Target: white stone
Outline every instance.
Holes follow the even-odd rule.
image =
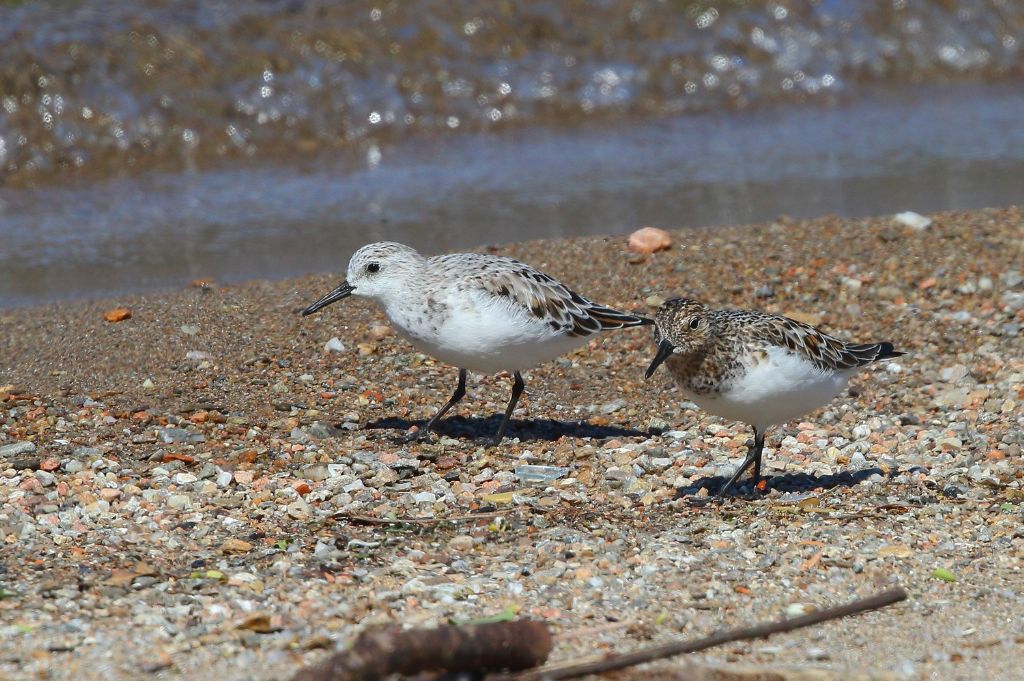
[[[856,426],[852,429],[852,434],[855,440],[861,440],[866,438],[870,435],[872,431],[870,427],[865,424],[861,424]]]
[[[191,500],[189,496],[181,494],[176,495],[171,495],[167,500],[167,505],[172,508],[177,508],[182,509],[191,507]]]
[[[932,222],[931,219],[912,211],[906,211],[894,215],[894,220],[898,223],[911,228],[917,231],[922,231],[929,227]]]

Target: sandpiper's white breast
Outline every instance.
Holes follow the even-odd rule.
[[[745,372],[725,381],[719,392],[700,394],[682,388],[685,395],[702,409],[715,415],[752,424],[762,430],[772,425],[780,424],[805,414],[827,403],[843,390],[855,370],[823,370],[803,356],[783,348],[773,346],[766,348],[763,358],[751,354],[744,358]]]
[[[408,304],[392,305],[385,310],[394,325],[419,350],[446,363],[478,372],[490,373],[528,369],[556,358],[584,344],[587,337],[569,335],[555,329],[544,319],[536,316],[513,301],[496,297],[486,291],[462,288],[453,286],[427,297],[426,301],[409,300]]]

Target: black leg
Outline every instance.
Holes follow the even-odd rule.
[[[760,432],[755,428],[754,431],[755,436],[754,442],[748,451],[747,456],[741,465],[733,475],[723,486],[715,496],[719,498],[723,497],[729,489],[742,475],[751,465],[754,465],[754,482],[757,483],[760,478],[760,469],[761,459],[764,443],[764,434]]]
[[[759,432],[755,427],[755,441],[754,446],[756,450],[756,456],[754,464],[753,475],[754,484],[757,485],[761,479],[760,471],[761,467],[765,433],[763,432]]]
[[[511,397],[506,409],[503,419],[491,444],[497,445],[502,441],[506,428],[518,401],[525,388],[525,384],[519,371],[514,371],[514,380]]]
[[[448,401],[425,425],[420,431],[406,439],[413,440],[423,437],[429,437],[429,433],[449,410],[463,398],[466,392],[467,370],[463,369],[459,369],[459,375],[458,384],[454,392]]]

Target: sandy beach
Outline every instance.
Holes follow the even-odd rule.
[[[298,311],[339,282],[341,274],[227,286],[189,286],[163,293],[0,311],[0,677],[18,679],[285,679],[369,627],[473,620],[507,611],[545,620],[559,637],[551,660],[611,651],[827,607],[898,584],[911,592],[907,602],[876,613],[686,658],[697,664],[767,670],[817,669],[827,678],[1018,679],[1024,652],[1024,339],[1024,209],[1010,208],[933,215],[926,229],[912,229],[887,216],[868,219],[824,218],[673,233],[673,249],[644,257],[627,252],[623,236],[497,245],[489,251],[530,262],[603,304],[650,313],[663,298],[684,294],[721,306],[755,307],[785,314],[861,342],[889,340],[908,355],[864,372],[830,405],[770,434],[765,455],[770,492],[755,496],[749,486],[720,505],[694,506],[743,459],[748,427],[708,416],[683,399],[664,374],[642,380],[654,349],[648,329],[610,332],[578,352],[528,372],[526,394],[502,446],[484,446],[508,398],[510,378],[472,376],[468,395],[433,444],[399,444],[397,437],[432,414],[451,394],[457,371],[419,354],[390,331],[381,312],[365,301],[347,301],[306,319]],[[530,482],[526,465],[566,468],[549,482]],[[671,675],[681,662],[665,661],[641,673]],[[123,322],[104,319],[116,307],[131,311]],[[350,254],[337,253],[339,273]],[[324,349],[335,336],[342,350]]]

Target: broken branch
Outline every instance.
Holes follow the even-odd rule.
[[[358,637],[350,649],[333,655],[320,664],[301,670],[292,681],[322,681],[377,680],[396,674],[411,675],[426,671],[445,670],[449,672],[519,670],[537,666],[546,660],[552,645],[549,629],[542,621],[518,620],[465,626],[441,626],[433,629],[391,630],[365,632]]]

